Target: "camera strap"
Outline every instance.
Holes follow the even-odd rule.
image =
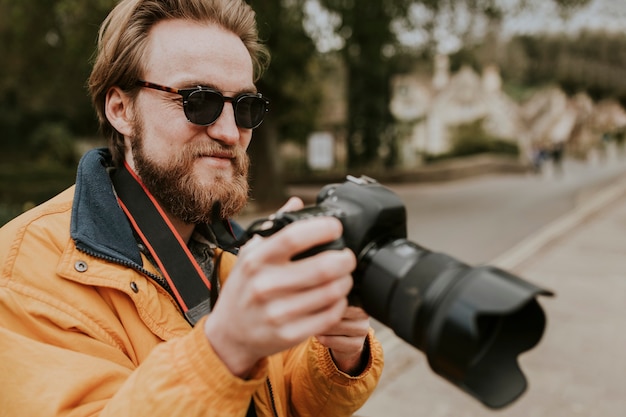
[[[151,254],[168,284],[185,317],[194,326],[204,315],[208,314],[217,297],[217,282],[211,283],[179,234],[171,223],[159,204],[132,169],[126,163],[113,173],[112,179],[120,206],[127,216],[135,231]],[[213,228],[225,239],[228,233],[225,225],[220,223],[218,227]],[[218,259],[213,267],[215,272],[218,267]],[[218,275],[214,273],[216,282]]]

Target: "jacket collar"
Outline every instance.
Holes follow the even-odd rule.
[[[142,266],[141,254],[129,222],[119,206],[109,175],[109,170],[112,166],[111,156],[106,147],[89,151],[84,155],[78,165],[75,194],[73,205],[70,232],[78,249],[93,256],[104,258],[120,263],[130,263],[136,266]]]

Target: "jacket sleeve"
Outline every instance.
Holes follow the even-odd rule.
[[[287,378],[286,384],[290,401],[290,415],[301,417],[318,416],[351,416],[364,404],[374,390],[381,376],[383,367],[383,354],[382,347],[374,336],[374,332],[371,329],[366,341],[369,352],[369,360],[363,372],[357,376],[351,376],[339,370],[332,359],[329,350],[314,338],[310,339],[308,343],[297,348],[286,354],[285,367]]]
[[[0,327],[0,409],[8,415],[41,416],[152,416],[244,416],[252,394],[266,380],[266,363],[259,364],[252,378],[245,381],[233,376],[219,360],[204,337],[201,325],[185,336],[158,345],[144,362],[136,368],[127,367],[106,358],[82,353],[40,342]]]
[[[156,416],[244,416],[249,405],[251,396],[265,380],[267,375],[267,365],[265,361],[258,364],[249,380],[243,380],[233,375],[219,359],[204,336],[202,322],[186,337],[160,344],[140,367],[144,368],[134,372],[115,395],[125,398],[122,402],[116,398],[108,403],[103,416],[139,415]]]

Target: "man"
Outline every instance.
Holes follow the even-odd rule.
[[[90,151],[80,162],[75,186],[9,223],[0,232],[0,409],[3,415],[44,416],[68,415],[133,416],[349,416],[363,404],[375,386],[382,370],[382,349],[371,333],[368,316],[360,309],[346,305],[356,258],[349,250],[330,250],[293,262],[293,256],[342,236],[341,224],[333,217],[297,222],[266,238],[254,238],[241,248],[238,258],[218,248],[218,235],[247,201],[247,150],[254,128],[260,124],[269,104],[253,85],[267,61],[265,49],[258,41],[253,11],[241,0],[122,0],[103,23],[95,62],[89,85],[102,128],[109,140],[109,150]],[[303,202],[291,199],[283,209],[299,209]],[[205,284],[201,291],[186,289],[190,282]]]

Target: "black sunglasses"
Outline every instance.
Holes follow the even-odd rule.
[[[259,93],[246,93],[231,97],[224,96],[221,92],[207,87],[200,86],[190,89],[178,89],[164,86],[145,81],[139,80],[136,86],[154,89],[181,95],[183,99],[183,109],[188,121],[195,124],[205,126],[212,125],[222,113],[225,101],[233,104],[236,125],[242,128],[251,129],[256,128],[263,122],[265,115],[269,110],[270,101]]]

